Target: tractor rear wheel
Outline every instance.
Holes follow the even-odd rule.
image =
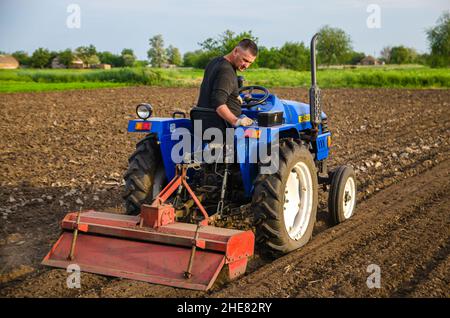
[[[139,141],[136,146],[136,150],[130,157],[128,161],[128,169],[124,175],[125,187],[123,195],[127,214],[135,215],[139,214],[142,203],[150,203],[162,189],[166,181],[159,145],[157,144],[155,136],[150,135]]]
[[[301,247],[310,240],[316,219],[318,200],[318,190],[317,171],[311,153],[301,140],[289,140],[280,140],[279,157],[279,168],[276,173],[269,175],[260,175],[255,184],[252,206],[255,212],[256,224],[256,238],[257,246],[261,253],[273,257],[278,257]]]

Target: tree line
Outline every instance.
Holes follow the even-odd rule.
[[[379,61],[388,64],[427,64],[433,67],[450,67],[450,12],[444,12],[438,20],[437,25],[426,30],[427,38],[431,49],[430,53],[420,54],[413,48],[406,47],[402,45],[384,47],[380,53]],[[212,58],[229,53],[242,38],[249,38],[258,43],[258,38],[248,31],[237,34],[231,31],[227,30],[215,38],[209,38],[198,44],[200,48],[195,51],[184,53],[182,64],[179,55],[176,60],[165,52],[162,35],[158,35],[150,39],[150,49],[148,53],[148,57],[153,66],[159,67],[165,63],[197,68],[204,68]],[[318,63],[326,65],[346,64],[355,65],[360,63],[367,56],[362,52],[358,52],[353,49],[351,37],[343,30],[326,25],[319,30],[320,36],[317,43]],[[301,71],[309,70],[310,51],[308,46],[302,42],[287,42],[280,48],[275,47],[269,48],[260,45],[258,57],[252,67],[259,67],[275,69],[283,68]]]
[[[108,51],[97,51],[96,47],[92,44],[88,46],[80,46],[74,50],[68,49],[60,51],[51,51],[45,48],[39,48],[34,51],[30,57],[27,52],[21,51],[13,52],[11,55],[15,57],[22,66],[37,68],[50,68],[54,59],[58,57],[58,64],[64,65],[66,67],[70,67],[74,60],[79,59],[86,65],[94,65],[102,63],[111,65],[115,67],[129,67],[133,66],[146,65],[148,62],[137,61],[136,57],[133,50],[126,48],[122,50],[120,54],[115,54]]]
[[[148,61],[138,61],[132,49],[123,49],[120,54],[115,54],[108,51],[98,52],[94,45],[80,46],[73,51],[69,49],[61,51],[50,51],[44,48],[37,48],[30,57],[25,51],[19,51],[12,53],[21,65],[37,68],[51,67],[53,59],[57,57],[60,64],[69,67],[75,58],[79,58],[87,65],[93,65],[101,63],[109,64],[115,67],[148,66],[148,62],[153,67],[181,66],[199,68],[204,68],[212,58],[229,53],[242,38],[249,38],[258,43],[258,38],[248,31],[237,34],[229,30],[227,30],[215,38],[208,38],[198,44],[200,48],[194,51],[187,52],[182,56],[179,49],[171,45],[165,48],[163,36],[159,34],[149,39]],[[387,64],[425,64],[435,67],[450,67],[450,12],[444,12],[438,20],[435,26],[426,30],[427,38],[430,49],[430,53],[420,54],[413,48],[406,47],[402,45],[394,46],[387,46],[382,49],[378,60]],[[358,52],[353,49],[351,37],[344,30],[326,25],[319,30],[320,36],[317,43],[317,59],[319,64],[328,65],[357,65],[367,56],[362,52]],[[282,68],[303,71],[309,70],[310,51],[308,45],[302,42],[287,42],[279,48],[259,46],[259,52],[258,57],[252,67],[276,69]]]

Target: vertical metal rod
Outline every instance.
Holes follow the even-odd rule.
[[[226,192],[227,181],[229,172],[228,165],[228,163],[225,163],[225,166],[223,180],[222,185],[220,199],[217,208],[217,213],[219,217],[221,217],[223,212],[224,201]]]
[[[197,226],[195,234],[190,257],[187,270],[185,271],[184,276],[187,280],[188,279],[192,277],[192,273],[191,272],[194,260],[194,258],[196,250],[198,237],[199,236],[200,222]]]
[[[173,201],[172,205],[176,208],[178,204],[178,201],[181,200],[181,195],[183,187],[183,184],[181,183],[178,188],[176,195]]]
[[[68,260],[73,260],[74,258],[74,254],[76,242],[78,234],[78,226],[80,221],[81,211],[81,207],[77,215],[77,219],[75,224],[75,228],[73,233],[73,237],[71,245],[70,254],[69,252]]]
[[[309,91],[310,115],[310,120],[312,127],[312,131],[311,129],[313,140],[317,137],[318,131],[318,127],[321,122],[321,107],[320,103],[321,95],[319,87],[317,86],[316,73],[316,40],[319,35],[318,33],[313,36],[311,41],[310,48],[311,75],[311,86]]]
[[[316,86],[317,82],[316,81],[316,40],[319,34],[317,32],[313,37],[311,41],[310,48],[310,53],[311,73],[311,84],[312,86]]]

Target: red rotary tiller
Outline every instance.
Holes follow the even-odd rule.
[[[140,214],[136,216],[99,212],[92,210],[68,213],[61,222],[63,233],[41,264],[57,267],[66,268],[71,264],[77,264],[82,271],[150,282],[165,285],[198,290],[207,290],[212,286],[222,268],[226,265],[229,279],[233,279],[245,273],[248,260],[254,253],[254,235],[252,231],[242,231],[216,227],[208,225],[209,217],[202,205],[186,181],[187,169],[195,165],[185,164],[176,166],[176,175],[150,205],[142,205]],[[180,187],[185,187],[204,217],[198,224],[179,223],[175,221],[175,210],[173,206],[164,202]]]

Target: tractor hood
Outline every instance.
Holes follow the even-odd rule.
[[[294,123],[310,121],[310,105],[305,103],[298,102],[289,100],[281,100],[285,110],[285,117],[286,123]],[[322,119],[326,119],[327,117],[325,113],[321,112]]]
[[[249,116],[254,118],[257,116],[256,112],[283,112],[284,124],[293,124],[309,122],[310,120],[310,105],[308,104],[290,100],[283,100],[271,93],[269,97],[264,104],[255,106],[248,110],[243,110],[243,113]],[[326,119],[327,117],[323,111],[321,114],[322,119]],[[254,94],[258,97],[258,94]]]

